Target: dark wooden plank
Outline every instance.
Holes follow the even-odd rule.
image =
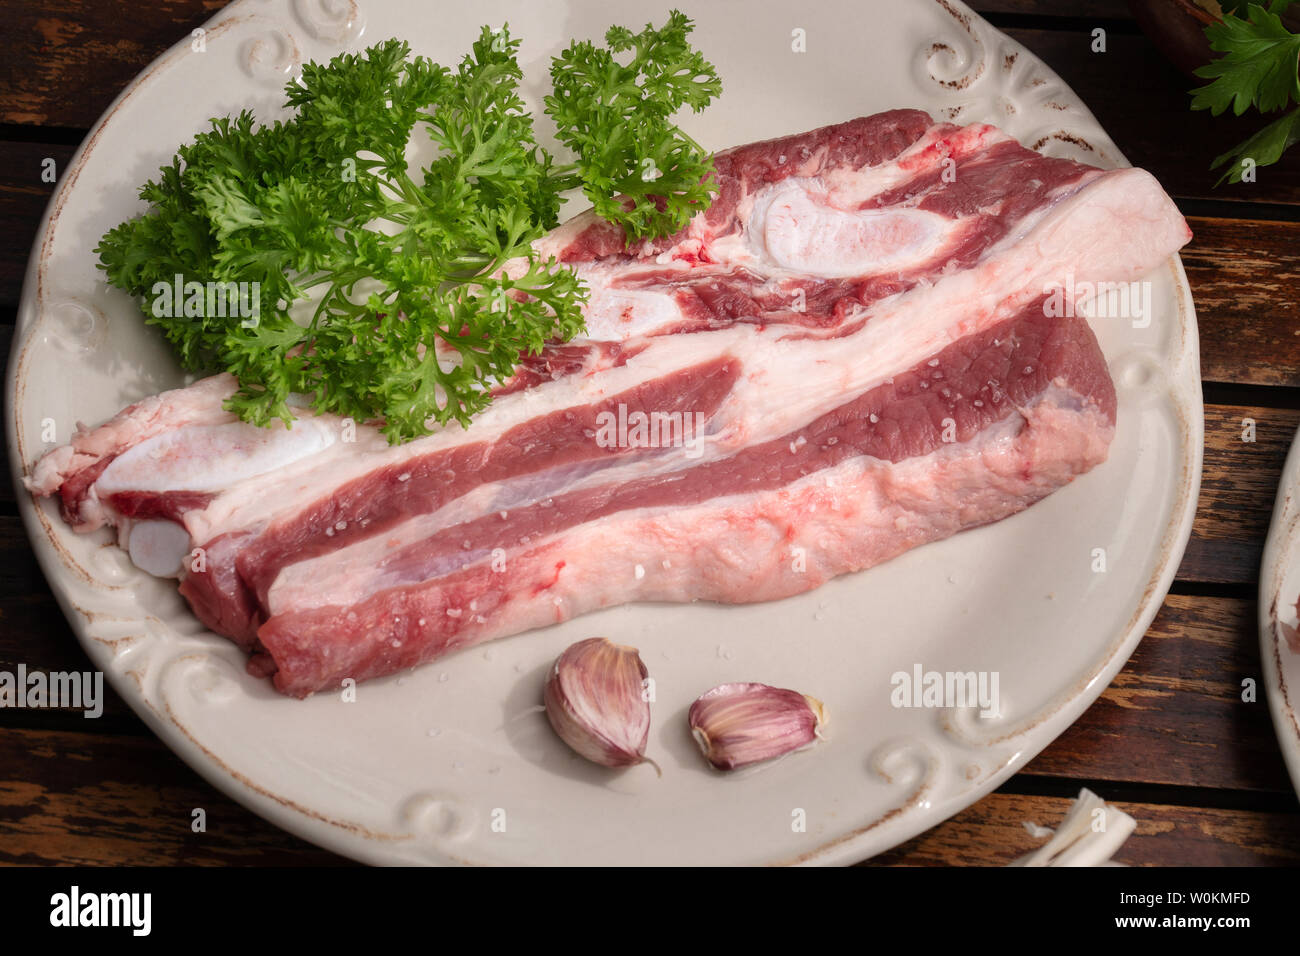
[[[0,669],[13,673],[20,663],[30,671],[84,672],[92,669],[92,664],[82,649],[57,603],[33,555],[20,519],[4,516],[0,518],[0,566],[5,570],[0,576]],[[124,722],[138,723],[129,707],[105,684],[102,720],[120,731]],[[28,716],[15,710],[0,709],[0,728],[29,720]],[[85,719],[69,712],[66,716],[74,725]],[[95,730],[97,721],[87,721],[87,729]],[[136,732],[144,732],[143,723],[133,727]]]
[[[966,4],[982,15],[994,19],[1001,15],[1027,15],[1046,19],[1053,17],[1090,20],[1132,20],[1132,15],[1126,0],[976,0]]]
[[[47,204],[57,184],[43,181],[44,160],[53,159],[56,176],[61,175],[75,150],[74,146],[28,142],[0,142],[0,307],[11,307],[17,304],[32,244]]]
[[[1300,386],[1300,223],[1192,217],[1188,220],[1195,236],[1181,254],[1193,294],[1200,332],[1202,377],[1207,381],[1265,385]],[[1300,151],[1295,158],[1300,166]]]
[[[75,0],[11,0],[6,5],[2,63],[4,96],[0,101],[0,122],[86,129],[93,124],[121,90],[156,57],[225,5],[223,0],[153,0],[146,9],[130,0],[105,0],[88,4]]]
[[[1247,676],[1259,680],[1253,601],[1172,595],[1127,667],[1081,719],[1026,768],[1027,773],[1102,782],[1284,792],[1288,786],[1264,703],[1240,701],[1240,681]],[[4,794],[17,785],[0,783],[0,833],[9,819],[15,839],[0,841],[8,849],[39,833],[38,848],[58,844],[62,816],[76,807],[78,817],[91,820],[122,817],[120,802],[151,805],[157,800],[140,788],[185,772],[179,760],[146,735],[147,745],[97,731],[106,724],[69,718],[57,733],[38,729],[1,729],[28,715],[0,710],[0,767],[19,767],[13,774],[46,803],[49,813],[6,811]],[[45,670],[82,670],[88,665],[34,568],[23,568],[6,555],[25,544],[11,519],[0,523],[0,561],[12,571],[0,579],[0,668],[11,669],[18,661]],[[115,830],[76,848],[75,860],[114,861],[110,854],[144,854],[137,862],[157,861],[150,853],[176,853],[176,834],[146,827],[139,833],[146,846],[120,845],[127,837]],[[70,785],[59,774],[79,772],[76,764],[44,763],[39,769],[13,763],[5,755],[6,738],[22,751],[58,752],[67,760],[84,760],[94,767],[94,778],[120,782],[104,791],[83,792],[76,776]],[[958,819],[942,838],[914,846],[904,862],[990,862],[962,857],[969,820]],[[1184,862],[1244,861],[1243,836],[1227,842],[1216,837]],[[195,806],[223,805],[224,801],[195,777],[182,802]],[[995,841],[987,820],[973,830],[980,840]],[[124,705],[112,694],[105,715],[125,714]],[[199,858],[226,854],[226,847],[204,845]],[[246,820],[234,826],[240,834],[257,823]],[[991,841],[985,851],[992,852],[1003,844]],[[941,861],[930,858],[945,846]],[[281,852],[273,840],[269,853]],[[130,826],[145,826],[128,816]],[[38,771],[55,776],[48,782]]]
[[[6,441],[0,441],[0,514],[14,514],[16,489],[9,477],[8,469],[9,455]],[[14,326],[7,324],[0,324],[0,369],[7,369],[14,333]]]
[[[1210,405],[1205,408],[1205,457],[1201,490],[1192,536],[1178,573],[1178,580],[1220,583],[1254,584],[1257,580],[1264,539],[1268,530],[1280,473],[1300,419],[1300,411],[1259,407]],[[1254,441],[1242,441],[1249,434],[1248,421],[1254,423]]]
[[[0,863],[35,865],[58,864],[111,865],[335,865],[348,862],[284,833],[215,791],[151,737],[129,738],[69,732],[0,731]],[[192,832],[193,809],[206,811],[206,832]]]
[[[1149,803],[1114,802],[1115,806],[1135,818],[1137,829],[1115,856],[1116,861],[1135,866],[1192,866],[1295,865],[1300,862],[1300,814],[1211,809]],[[870,865],[972,865],[1003,866],[1041,846],[1044,840],[1032,838],[1023,825],[1026,820],[1048,828],[1058,825],[1072,802],[1064,798],[995,793],[927,832],[870,861]]]
[[[1278,747],[1261,684],[1255,600],[1170,595],[1128,664],[1084,715],[1026,767],[1024,773],[1086,780],[1291,793],[1291,786]],[[1254,681],[1255,701],[1243,702],[1243,679]]]
[[[1300,150],[1293,150],[1277,165],[1259,168],[1257,183],[1213,188],[1218,175],[1208,170],[1211,159],[1260,129],[1267,121],[1258,115],[1210,117],[1207,111],[1190,111],[1188,90],[1195,85],[1166,62],[1145,35],[1110,32],[1105,53],[1091,53],[1089,32],[1010,28],[1007,32],[1046,62],[1080,96],[1131,162],[1153,172],[1173,196],[1241,201],[1300,204]]]
[[[281,864],[329,865],[346,862],[281,832],[215,792],[151,738],[125,739],[72,732],[0,731],[0,862],[36,864]],[[1115,802],[1138,821],[1138,829],[1116,858],[1132,865],[1201,865],[1294,864],[1300,861],[1300,814]],[[872,861],[876,865],[1003,865],[1040,845],[1023,827],[1022,820],[1054,827],[1068,809],[1069,799],[997,792],[933,829]],[[192,833],[190,825],[194,808],[203,808],[208,816],[206,833]]]

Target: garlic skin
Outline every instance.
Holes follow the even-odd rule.
[[[821,736],[820,731],[827,721],[822,701],[792,690],[776,688],[759,683],[729,683],[717,686],[700,697],[692,704],[688,717],[693,736],[709,764],[720,770],[733,770],[778,757],[811,744]]]
[[[1107,803],[1094,793],[1085,788],[1079,794],[1056,831],[1025,822],[1025,827],[1035,836],[1051,836],[1049,840],[1035,851],[1020,857],[1008,865],[1014,867],[1056,867],[1125,865],[1112,862],[1112,858],[1136,828],[1136,821],[1126,813]],[[1099,830],[1094,827],[1100,811],[1103,827]]]
[[[650,708],[644,689],[648,671],[635,648],[615,644],[602,636],[578,642],[566,649],[556,661],[544,688],[544,704],[549,721],[559,737],[581,756],[603,766],[618,768],[650,762],[644,755],[650,724]]]

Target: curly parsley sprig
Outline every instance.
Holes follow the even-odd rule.
[[[545,102],[575,160],[563,167],[539,144],[520,92],[519,39],[486,27],[455,70],[411,54],[408,43],[393,39],[322,64],[310,63],[286,90],[289,119],[259,126],[250,112],[215,120],[139,191],[149,210],[107,232],[95,250],[111,284],[142,298],[147,322],[159,326],[189,370],[229,370],[240,384],[226,407],[259,426],[293,419],[290,395],[304,395],[313,409],[380,423],[393,443],[428,434],[430,422],[466,424],[490,402],[490,387],[513,373],[521,356],[582,332],[586,290],[570,268],[538,257],[531,243],[557,224],[564,191],[581,185],[601,215],[623,226],[630,239],[670,234],[708,205],[711,158],[670,121],[680,106],[700,110],[721,90],[713,69],[687,42],[691,21],[675,11],[661,30],[610,29],[607,50],[576,42],[554,63],[555,93]],[[178,276],[215,287],[215,308],[183,309],[170,293]],[[418,126],[436,146],[436,158],[415,173],[407,167],[408,144]],[[309,320],[294,321],[292,306],[315,297]],[[247,289],[257,289],[253,322],[240,307]],[[632,51],[630,62],[620,66],[612,55]]]
[[[679,230],[709,202],[713,159],[670,119],[684,105],[698,112],[722,91],[715,69],[689,43],[691,21],[675,10],[659,31],[648,25],[637,35],[618,25],[606,32],[606,49],[585,41],[574,43],[552,62],[553,94],[545,98],[546,111],[556,122],[558,138],[578,155],[578,161],[561,172],[571,173],[601,217],[621,224],[631,238],[668,235]],[[624,64],[615,55],[631,52]]]

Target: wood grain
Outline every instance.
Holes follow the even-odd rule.
[[[117,94],[150,62],[225,5],[221,0],[153,0],[144,7],[130,0],[102,0],[93,4],[70,0],[13,0],[6,4],[2,96],[0,100],[0,122],[88,129]]]
[[[29,255],[46,206],[57,184],[42,181],[43,161],[53,158],[56,176],[62,174],[76,147],[68,145],[0,141],[0,308],[17,306]]]
[[[1116,861],[1135,866],[1192,866],[1297,865],[1300,861],[1300,814],[1198,808],[1152,803],[1114,801],[1114,806],[1134,817],[1138,828],[1115,856]],[[1044,841],[1031,837],[1023,824],[1027,821],[1051,828],[1057,826],[1070,806],[1071,799],[996,792],[932,829],[868,862],[877,866],[932,866],[965,865],[1003,866],[1041,846]]]
[[[1265,202],[1293,205],[1300,203],[1300,152],[1291,151],[1276,165],[1258,168],[1256,183],[1214,187],[1220,173],[1209,171],[1211,160],[1256,132],[1269,121],[1253,111],[1241,117],[1211,117],[1207,111],[1191,111],[1189,90],[1195,85],[1164,60],[1144,35],[1109,32],[1105,53],[1092,53],[1089,32],[1010,28],[1004,31],[1041,58],[1076,92],[1132,164],[1150,170],[1174,197],[1224,200],[1242,204],[1241,216],[1250,218],[1248,203]]]
[[[72,732],[0,731],[0,864],[155,865],[335,865],[346,861],[294,838],[217,793],[152,737],[131,738]],[[206,811],[205,833],[191,830],[195,808]]]
[[[1251,221],[1193,216],[1188,219],[1195,237],[1180,254],[1191,286],[1200,332],[1202,375],[1206,381],[1262,385],[1300,386],[1300,223],[1261,220]]]
[[[1257,581],[1264,540],[1268,530],[1280,475],[1300,418],[1300,411],[1254,406],[1209,405],[1205,407],[1205,456],[1201,489],[1192,535],[1177,577],[1182,581],[1249,584]],[[1254,442],[1242,440],[1249,432],[1246,422],[1254,422]]]
[[[152,738],[128,739],[70,732],[0,731],[0,863],[163,864],[333,864],[346,862],[289,836],[213,791]],[[1300,814],[1219,809],[1116,801],[1116,805],[1137,819],[1140,827],[1116,858],[1131,865],[1196,865],[1293,864],[1300,860]],[[1039,845],[1024,829],[1022,820],[1052,827],[1059,822],[1071,802],[1066,798],[1003,792],[995,793],[915,839],[871,861],[878,865],[1004,865]],[[206,833],[191,831],[194,808],[206,811]]]
[[[1024,773],[1089,780],[1221,789],[1270,791],[1289,796],[1292,792],[1267,708],[1260,669],[1255,600],[1175,595],[1169,595],[1155,621],[1127,665],[1085,714],[1025,768]],[[1243,681],[1253,681],[1253,701],[1243,701]]]

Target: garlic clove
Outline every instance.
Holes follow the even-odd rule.
[[[719,770],[732,770],[787,754],[815,742],[826,722],[824,707],[821,701],[793,690],[776,688],[759,683],[727,683],[714,688],[697,699],[691,706],[688,717],[693,736],[709,763]]]
[[[557,660],[545,685],[544,698],[546,713],[555,732],[575,751],[590,761],[609,767],[626,767],[649,761],[644,755],[650,723],[649,696],[646,691],[647,669],[635,648],[619,645],[601,637],[584,640],[569,647]]]

